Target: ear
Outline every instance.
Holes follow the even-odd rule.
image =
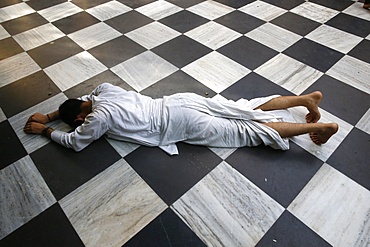
[[[75,125],[78,126],[82,125],[84,121],[80,119],[75,119],[74,122]]]

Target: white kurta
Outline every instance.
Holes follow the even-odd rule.
[[[171,155],[179,153],[175,143],[181,141],[192,144],[219,147],[231,147],[256,146],[262,143],[277,148],[285,150],[289,148],[288,139],[282,137],[274,130],[260,123],[261,122],[284,121],[292,121],[289,111],[285,110],[264,112],[260,110],[252,110],[279,95],[249,100],[242,99],[236,102],[232,101],[219,101],[207,98],[191,93],[185,93],[166,96],[162,99],[154,99],[104,82],[89,95],[81,97],[82,100],[92,100],[92,113],[87,116],[84,123],[76,128],[74,132],[68,133],[56,130],[52,132],[51,139],[64,146],[80,151],[92,142],[105,134],[110,138],[150,146],[158,146]]]

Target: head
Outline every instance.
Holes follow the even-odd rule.
[[[62,121],[74,128],[78,127],[80,125],[84,122],[84,115],[83,119],[81,116],[82,112],[82,105],[84,101],[76,99],[67,99],[59,108],[59,114]]]

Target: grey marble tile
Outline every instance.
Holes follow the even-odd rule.
[[[155,20],[158,20],[166,17],[176,13],[182,10],[182,8],[178,7],[179,6],[173,4],[166,1],[155,1],[155,2],[145,5],[136,9],[135,10],[140,13],[149,17]]]
[[[2,122],[6,120],[7,119],[6,116],[0,106],[0,122]]]
[[[199,81],[206,86],[213,90],[214,92],[219,93],[249,73],[250,73],[250,70],[219,53],[214,51],[186,66],[182,68],[183,71]]]
[[[106,138],[107,140],[110,144],[121,156],[122,157],[124,157],[135,150],[139,147],[140,147],[140,145],[132,143],[120,141],[108,138]]]
[[[324,23],[328,21],[339,13],[340,12],[314,3],[309,2],[305,2],[300,5],[289,11],[302,16],[315,21],[317,22]]]
[[[27,121],[30,116],[35,113],[38,112],[45,114],[52,112],[58,109],[59,105],[64,102],[68,98],[62,93],[59,94],[24,111],[10,118],[9,117],[9,122],[26,150],[28,153],[32,153],[34,151],[50,142],[50,139],[39,135],[35,135],[29,134],[24,133],[23,128]],[[65,131],[69,131],[70,127],[59,120],[51,123],[47,125],[53,128]]]
[[[278,7],[274,5],[272,5],[262,1],[255,1],[239,9],[241,11],[248,14],[263,20],[266,21],[270,21],[287,12],[287,10]]]
[[[22,78],[32,74],[42,69],[35,63],[35,62],[27,53],[23,52],[14,56],[4,59],[0,61],[0,87],[2,87]]]
[[[10,35],[0,24],[0,40],[10,37]]]
[[[187,9],[187,10],[210,20],[213,20],[225,15],[233,11],[234,9],[228,6],[222,4],[215,1],[204,1],[202,2]]]
[[[369,109],[363,116],[356,125],[356,127],[369,134],[370,134],[370,107]]]
[[[352,246],[368,246],[369,242],[370,223],[369,219],[370,211],[370,192],[349,178],[327,164],[324,164],[317,173],[306,186],[291,204],[288,208],[290,212],[313,230],[333,246],[343,247]]]
[[[370,85],[369,81],[370,75],[369,64],[355,58],[346,55],[340,60],[331,68],[325,73],[339,80],[365,92],[370,94]]]
[[[34,10],[25,3],[20,3],[12,5],[0,9],[0,23],[3,22],[10,20],[26,15],[27,15],[32,13],[36,11]]]
[[[111,70],[126,82],[133,88],[139,92],[153,84],[178,70],[178,68],[174,66],[162,58],[150,51],[145,52],[111,68]]]
[[[125,13],[133,9],[117,1],[111,1],[106,3],[105,3],[92,8],[86,10],[86,12],[87,12],[101,21],[104,21],[112,18]]]
[[[25,156],[25,157],[10,165],[0,171],[0,240],[15,230],[35,217],[56,202],[56,201],[50,190],[35,166],[32,160],[29,156]]]
[[[78,84],[99,74],[107,69],[106,67],[89,53],[85,51],[74,56],[48,67],[44,71],[62,91],[64,91]]]
[[[194,232],[209,246],[254,246],[274,223],[285,209],[247,179],[225,162],[222,162],[209,174],[176,202],[171,207]]]
[[[357,17],[363,19],[370,21],[370,17],[369,12],[367,9],[362,8],[363,3],[359,1],[360,2],[354,2],[353,4],[343,11],[343,13]]]
[[[83,10],[71,2],[68,1],[45,9],[39,11],[38,13],[44,17],[44,18],[50,22],[53,22],[58,20],[72,15],[83,11]]]
[[[140,230],[168,207],[155,193],[123,159],[122,159],[71,193],[60,201],[60,205],[78,234],[86,246],[121,246],[126,242]]]
[[[236,150],[238,149],[236,148],[218,148],[210,147],[209,149],[216,154],[221,158],[224,160],[228,157]]]
[[[298,95],[300,94],[321,77],[323,73],[283,54],[279,54],[255,70],[255,72],[264,77],[286,89]]]

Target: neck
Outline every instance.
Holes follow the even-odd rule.
[[[83,103],[82,103],[81,107],[81,111],[87,115],[91,113],[92,111],[92,101],[88,100],[90,101],[87,101]]]

